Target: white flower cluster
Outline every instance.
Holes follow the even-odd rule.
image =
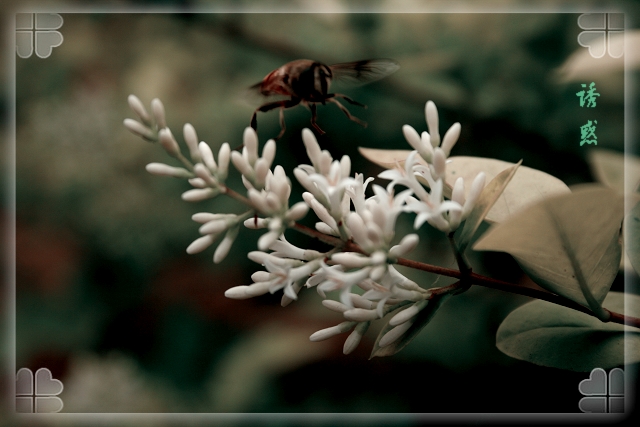
[[[249,199],[256,210],[266,218],[247,219],[244,223],[247,228],[258,229],[268,227],[269,231],[261,236],[258,242],[258,248],[263,251],[268,249],[283,233],[286,228],[305,216],[308,211],[308,206],[303,202],[298,202],[290,208],[288,203],[291,192],[291,183],[284,170],[281,166],[276,166],[273,173],[270,169],[275,156],[275,142],[272,138],[265,145],[262,152],[262,157],[258,157],[258,138],[254,129],[247,127],[244,132],[242,155],[234,150],[231,156],[232,161],[237,170],[241,172],[243,182],[247,190]]]
[[[196,202],[212,198],[226,191],[225,182],[227,177],[231,151],[228,143],[223,143],[220,148],[217,163],[209,145],[203,141],[199,142],[195,129],[190,123],[183,126],[183,137],[189,152],[190,160],[183,156],[178,143],[166,123],[164,106],[158,98],[151,101],[154,122],[142,103],[135,95],[130,95],[128,101],[131,108],[138,116],[141,122],[131,119],[125,119],[124,124],[129,130],[149,141],[158,142],[169,155],[181,161],[185,167],[176,167],[161,163],[150,163],[145,167],[148,172],[156,175],[187,179],[193,188],[184,192],[181,198],[186,201]],[[214,243],[221,234],[226,234],[214,253],[213,261],[218,263],[226,257],[239,231],[239,224],[249,215],[198,213],[193,216],[193,220],[203,224],[199,231],[203,236],[195,240],[187,249],[188,254],[194,254],[204,250]]]
[[[203,224],[198,230],[203,236],[193,242],[187,249],[187,253],[196,253],[205,249],[214,242],[221,233],[226,232],[225,237],[214,252],[214,262],[218,263],[225,258],[239,231],[240,224],[244,223],[247,228],[255,229],[268,228],[267,232],[258,239],[258,248],[263,251],[268,249],[294,222],[305,216],[309,209],[305,202],[299,202],[289,208],[289,199],[291,192],[291,183],[281,166],[276,166],[272,172],[271,168],[275,155],[275,141],[269,140],[265,145],[260,158],[258,154],[258,141],[256,131],[249,127],[244,132],[242,154],[236,151],[230,152],[228,143],[222,144],[217,165],[208,146],[203,142],[198,146],[203,163],[197,163],[194,167],[197,178],[189,180],[191,184],[198,187],[183,194],[183,200],[196,201],[215,196],[222,191],[227,192],[224,181],[227,175],[229,160],[242,175],[242,180],[247,190],[247,194],[251,209],[242,215],[199,213],[193,216],[193,220]],[[185,125],[185,140],[187,141],[187,125]],[[190,137],[195,138],[195,129]]]
[[[250,229],[268,229],[258,240],[258,251],[249,252],[248,257],[266,269],[252,274],[253,284],[246,286],[237,286],[227,290],[225,296],[235,299],[243,299],[283,290],[282,306],[294,301],[303,287],[316,287],[326,308],[342,313],[346,321],[310,335],[312,342],[354,329],[343,345],[345,355],[354,350],[372,321],[401,308],[389,323],[392,327],[377,343],[381,347],[392,344],[409,330],[417,314],[426,306],[433,294],[401,274],[393,265],[418,245],[418,235],[409,234],[396,241],[396,220],[402,212],[416,212],[415,228],[426,222],[447,233],[454,231],[468,215],[484,186],[484,173],[474,179],[470,193],[465,199],[463,178],[458,178],[452,191],[452,200],[445,202],[443,193],[447,158],[460,133],[460,126],[457,122],[445,134],[441,145],[438,130],[438,112],[432,101],[426,104],[426,120],[430,131],[420,134],[407,124],[403,128],[404,136],[415,150],[408,157],[403,168],[385,171],[378,176],[391,180],[387,188],[372,184],[373,196],[367,197],[365,192],[372,179],[359,174],[351,175],[351,160],[347,155],[336,161],[327,150],[321,150],[313,132],[303,129],[302,137],[311,165],[303,164],[294,169],[294,175],[306,191],[302,196],[304,200],[289,207],[291,183],[282,166],[272,167],[275,157],[275,140],[268,140],[259,156],[257,134],[251,127],[244,130],[242,152],[231,151],[228,143],[222,144],[216,161],[210,147],[204,142],[199,142],[193,125],[185,124],[183,133],[191,161],[184,157],[164,118],[164,108],[158,99],[152,102],[156,125],[138,99],[132,95],[128,101],[142,122],[126,119],[125,126],[144,139],[158,141],[169,154],[182,162],[185,169],[158,163],[147,164],[147,170],[155,174],[188,179],[193,188],[181,196],[186,201],[200,201],[225,193],[248,205],[249,210],[242,214],[197,213],[192,219],[201,224],[199,232],[203,235],[186,248],[188,253],[197,253],[212,245],[221,234],[226,233],[214,253],[214,263],[224,259],[238,234],[241,222]],[[305,215],[310,207],[320,220],[314,227],[336,246],[327,252],[303,249],[290,244],[282,233]],[[230,161],[241,174],[247,198],[232,191],[225,186]],[[326,298],[328,292],[339,292],[339,301]],[[396,194],[395,185],[402,185],[408,188]],[[428,184],[430,191],[424,188],[418,179]],[[418,154],[425,162],[417,163]]]
[[[213,261],[218,263],[225,258],[238,234],[240,224],[244,222],[250,228],[269,227],[269,232],[262,236],[259,242],[259,248],[265,250],[279,237],[287,226],[306,215],[308,208],[304,202],[298,203],[289,209],[288,202],[291,191],[291,185],[282,167],[277,166],[273,172],[269,169],[275,156],[275,143],[272,139],[266,144],[261,158],[257,153],[258,146],[257,135],[253,129],[247,128],[244,133],[244,147],[242,153],[232,152],[228,143],[223,143],[220,148],[217,162],[209,145],[203,141],[199,142],[195,129],[191,124],[184,124],[183,133],[191,161],[184,157],[177,142],[166,123],[164,106],[160,100],[154,98],[152,102],[153,120],[137,96],[130,95],[128,99],[130,107],[138,116],[140,121],[125,118],[124,125],[135,134],[149,141],[159,142],[169,155],[181,161],[185,167],[176,167],[161,163],[151,163],[146,166],[148,172],[157,175],[187,179],[194,188],[183,193],[182,200],[196,202],[212,198],[227,191],[225,181],[227,177],[230,160],[241,173],[243,182],[247,188],[252,209],[240,215],[228,214],[198,213],[191,218],[202,225],[198,231],[203,235],[186,248],[189,255],[203,251],[211,245],[224,233],[224,237],[214,253]],[[259,213],[268,216],[266,218],[247,219]]]
[[[341,302],[325,299],[326,307],[342,312],[347,322],[329,330],[333,332],[355,329],[345,344],[345,354],[354,350],[371,321],[382,317],[401,303],[424,301],[429,293],[402,275],[390,264],[411,251],[419,242],[416,234],[405,236],[397,245],[392,245],[395,235],[395,224],[411,191],[407,190],[397,195],[379,186],[373,186],[374,195],[366,199],[365,191],[372,178],[365,180],[361,174],[350,177],[351,162],[347,155],[335,161],[327,150],[321,150],[313,133],[306,128],[303,132],[303,142],[312,165],[301,165],[293,171],[295,176],[307,191],[303,195],[304,201],[320,219],[315,228],[323,233],[339,237],[344,245],[325,253],[295,247],[283,238],[268,241],[271,253],[263,252],[265,244],[259,244],[261,251],[250,252],[249,258],[265,267],[266,271],[259,271],[252,276],[254,283],[248,286],[238,286],[230,289],[224,294],[231,298],[242,299],[280,290],[284,291],[283,306],[295,300],[302,287],[317,287],[318,292],[326,299],[326,292],[339,291]],[[258,163],[255,157],[247,156],[243,166],[235,165],[247,175],[251,175],[251,162]],[[268,220],[249,219],[244,222],[248,227],[263,226]],[[328,338],[332,333],[322,331],[313,335],[312,340]],[[352,292],[354,285],[362,290],[362,295]],[[240,162],[240,155],[233,155],[232,160]],[[345,248],[358,248],[350,251]]]
[[[484,187],[485,181],[485,175],[482,171],[474,179],[469,195],[465,199],[464,180],[461,176],[455,182],[450,201],[445,201],[443,191],[445,183],[446,160],[460,135],[461,127],[459,123],[453,124],[445,134],[440,145],[440,140],[437,109],[433,101],[428,101],[425,108],[425,114],[429,132],[424,131],[421,135],[412,127],[408,125],[403,126],[403,132],[407,142],[415,149],[405,161],[404,168],[383,171],[378,177],[391,180],[387,188],[392,188],[399,184],[408,187],[415,197],[408,197],[404,211],[417,213],[414,227],[419,228],[425,221],[441,231],[448,233],[455,231],[463,220],[467,218]],[[429,185],[429,193],[417,179],[421,178]],[[417,158],[418,154],[426,164],[419,164]]]

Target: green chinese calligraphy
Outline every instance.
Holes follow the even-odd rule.
[[[585,143],[597,145],[597,137],[595,133],[596,129],[597,120],[592,121],[588,120],[587,124],[580,127],[581,139],[580,146],[583,146]]]
[[[585,102],[588,108],[592,108],[596,107],[596,97],[600,97],[600,94],[596,92],[595,82],[591,82],[588,90],[582,90],[576,93],[576,96],[580,97],[580,106],[583,107],[585,106]],[[586,88],[586,84],[581,84],[582,88]]]

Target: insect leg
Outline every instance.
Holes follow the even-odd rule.
[[[362,107],[366,109],[367,107],[366,105],[358,102],[350,98],[343,94],[336,93],[334,94],[328,94],[327,98],[336,97],[340,97],[344,99],[348,102],[353,105],[356,105]]]
[[[253,114],[251,120],[250,124],[253,129],[257,131],[257,112],[266,112],[272,110],[276,108],[280,108],[280,119],[281,131],[279,135],[275,139],[279,139],[284,133],[285,129],[284,120],[284,116],[283,109],[294,107],[300,103],[300,98],[291,98],[293,99],[276,101],[264,104],[256,109]]]
[[[349,119],[359,124],[364,127],[367,127],[367,123],[361,120],[354,116],[338,101],[334,98],[328,98],[327,100],[334,103],[346,114]]]
[[[326,134],[325,133],[319,126],[316,121],[317,117],[316,104],[311,102],[309,106],[312,114],[311,122],[312,126],[320,133],[320,135]]]
[[[288,101],[286,99],[281,101],[276,101],[267,103],[262,105],[255,110],[252,116],[250,123],[251,127],[255,130],[257,130],[257,114],[260,110],[260,112],[266,112],[276,108],[281,107]]]
[[[274,138],[274,140],[278,140],[282,137],[285,132],[286,128],[284,117],[284,109],[287,108],[283,106],[280,108],[279,115],[279,120],[281,128],[281,130],[277,137]]]

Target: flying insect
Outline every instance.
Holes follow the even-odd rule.
[[[328,65],[310,59],[300,59],[288,63],[272,71],[260,82],[250,87],[251,91],[257,92],[263,96],[268,97],[281,95],[287,98],[268,102],[263,104],[254,111],[250,124],[253,129],[257,130],[257,112],[265,112],[278,108],[281,131],[275,139],[279,139],[285,132],[284,110],[302,104],[311,110],[311,125],[321,134],[326,133],[317,125],[317,104],[325,105],[329,102],[336,104],[350,120],[366,127],[367,123],[352,115],[336,98],[341,98],[351,104],[366,108],[364,104],[358,102],[341,93],[330,93],[329,89],[333,80],[361,84],[372,82],[383,78],[398,70],[399,66],[395,61],[388,59],[374,59]]]

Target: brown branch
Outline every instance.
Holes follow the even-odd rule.
[[[594,313],[588,308],[566,298],[546,291],[526,287],[473,273],[471,273],[470,278],[473,285],[477,285],[512,293],[542,300],[572,309],[596,317]],[[365,253],[358,245],[351,241],[344,241],[337,237],[328,235],[306,226],[296,223],[292,227],[300,232],[330,245],[352,252]],[[398,258],[396,264],[415,269],[436,274],[460,279],[463,275],[460,271],[432,265],[403,258]],[[640,328],[640,319],[604,309],[610,314],[608,322],[612,322]],[[450,286],[458,287],[457,283]]]

